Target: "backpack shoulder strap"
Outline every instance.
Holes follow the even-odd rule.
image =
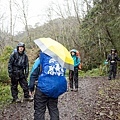
[[[19,59],[18,54],[17,52],[16,52],[13,53],[14,62],[18,61],[18,57]]]

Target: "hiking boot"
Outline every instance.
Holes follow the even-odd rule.
[[[76,88],[75,87],[74,92],[77,92],[78,90],[78,88]]]
[[[34,98],[32,95],[29,99],[30,103],[31,102],[35,99]]]
[[[31,97],[27,97],[22,100],[27,101],[32,102],[34,99],[32,96]]]

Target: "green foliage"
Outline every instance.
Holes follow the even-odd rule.
[[[85,72],[83,70],[79,70],[78,73],[79,76],[81,77],[85,77]]]
[[[6,84],[0,83],[0,87],[1,85],[0,90],[0,107],[1,109],[4,105],[5,104],[9,104],[12,98],[11,95],[10,90],[10,86],[9,86]]]
[[[3,52],[1,56],[0,57],[0,82],[9,82],[8,79],[9,79],[8,75],[8,71],[7,73],[8,70],[7,67],[8,63],[8,59],[9,59],[11,52],[12,54],[13,48],[9,47],[6,47]]]
[[[116,48],[118,51],[120,48],[120,44],[119,40],[120,36],[119,32],[120,30],[120,10],[119,6],[120,4],[120,0],[112,0],[108,1],[102,0],[95,0],[94,2],[93,0],[93,5],[86,14],[84,18],[78,18],[70,16],[66,19],[62,18],[51,20],[47,23],[39,27],[37,23],[34,29],[30,27],[29,32],[30,32],[30,36],[32,40],[43,37],[48,37],[48,36],[63,44],[69,50],[73,48],[75,48],[79,50],[81,54],[81,58],[84,65],[84,68],[86,71],[95,68],[99,67],[99,66],[104,59],[106,59],[107,55],[108,55],[111,48]],[[27,35],[27,31],[25,32],[20,33],[14,37],[14,40],[21,41],[25,43],[27,43],[26,46],[28,48],[35,48],[35,45],[33,41],[32,41],[28,43],[27,40],[28,40]],[[7,56],[3,56],[5,57],[2,57],[2,61],[7,59]]]
[[[105,76],[106,75],[108,70],[107,66],[103,65],[105,66],[99,66],[101,67],[90,70],[86,71],[86,72],[82,70],[79,71],[79,76],[82,77],[94,77]]]
[[[116,0],[114,1],[112,0],[108,2],[106,1],[102,1],[95,2],[93,7],[86,15],[81,24],[79,34],[82,47],[84,49],[84,53],[82,59],[82,60],[84,63],[84,68],[87,70],[95,68],[94,66],[99,67],[99,66],[104,59],[106,59],[107,55],[108,55],[111,48],[116,48],[118,51],[120,48],[120,44],[119,40],[120,36],[119,32],[120,28],[120,12],[119,7],[120,1]]]
[[[86,76],[96,77],[101,75],[100,72],[101,71],[97,68],[95,69],[89,70],[86,72]]]
[[[108,65],[101,65],[97,68],[95,68],[91,70],[84,71],[83,69],[78,71],[78,76],[81,77],[95,77],[104,76],[108,74]],[[69,75],[69,70],[67,70],[66,73],[66,77],[70,76]]]
[[[5,62],[6,63],[7,62],[9,58],[11,53],[12,53],[13,49],[12,47],[6,47],[3,52],[1,56],[0,57],[0,62],[3,62],[1,63]]]
[[[9,79],[7,69],[2,69],[4,68],[0,69],[0,82],[3,82],[4,84],[4,82],[8,83],[9,81]]]
[[[12,101],[11,91],[10,88],[10,83],[9,85],[5,83],[1,83],[0,81],[0,87],[1,85],[0,90],[0,109],[4,107],[3,106],[10,104]],[[23,96],[23,92],[21,87],[18,85],[19,92],[19,96],[17,97],[21,98]]]
[[[65,73],[65,76],[69,76],[69,70],[67,69]]]

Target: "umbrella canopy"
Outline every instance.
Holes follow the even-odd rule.
[[[59,62],[62,67],[65,68],[72,70],[74,70],[74,62],[70,54],[70,53],[63,45],[56,41],[50,38],[40,38],[33,41],[38,45],[38,46],[41,50],[43,52],[48,55],[52,57]]]

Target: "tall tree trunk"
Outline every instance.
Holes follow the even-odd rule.
[[[23,13],[25,22],[25,29],[26,29],[29,40],[31,43],[31,36],[29,31],[27,18],[25,10],[25,5],[24,0],[22,0],[23,10],[22,9]]]
[[[113,39],[112,38],[110,33],[107,27],[105,28],[106,30],[106,32],[108,36],[109,40],[115,49],[116,49],[116,46]]]
[[[73,1],[73,3],[76,16],[79,24],[81,23],[80,21],[79,12],[78,14],[79,10],[78,12],[77,2],[76,4],[74,0]]]
[[[12,0],[9,1],[10,13],[10,40],[13,44],[13,22],[12,17],[13,19],[12,14]]]

